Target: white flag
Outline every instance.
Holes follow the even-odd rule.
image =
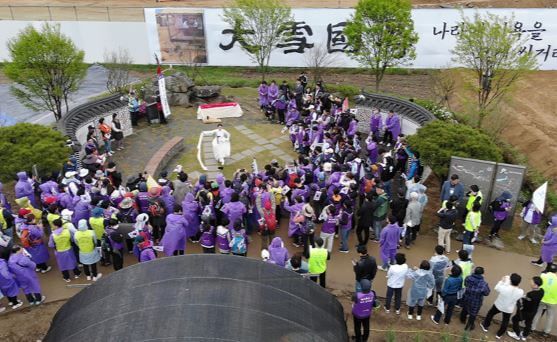
[[[532,197],[532,201],[536,208],[542,213],[543,213],[545,205],[546,196],[548,183],[546,181],[545,183],[541,185],[538,189],[535,190]]]

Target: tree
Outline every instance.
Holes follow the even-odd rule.
[[[432,82],[433,88],[432,88],[434,95],[438,98],[437,104],[440,106],[444,106],[451,110],[450,103],[455,90],[456,90],[456,79],[455,70],[448,68],[444,69],[431,71],[430,75]]]
[[[324,73],[324,69],[334,66],[339,66],[339,55],[329,53],[326,46],[322,44],[318,44],[307,52],[304,56],[305,65],[310,71],[312,75],[314,82],[322,81],[322,77]]]
[[[66,139],[60,132],[43,125],[24,123],[19,123],[12,126],[0,127],[0,181],[5,181],[12,180],[17,172],[24,170],[30,171],[35,164],[40,174],[46,174],[51,172],[60,170],[64,162],[72,152],[70,148],[66,145]]]
[[[7,43],[11,61],[5,65],[4,72],[9,79],[17,84],[11,87],[11,93],[27,107],[33,110],[47,110],[52,112],[57,120],[61,119],[63,112],[62,107],[65,103],[65,110],[68,111],[68,96],[77,90],[80,83],[85,77],[87,66],[83,63],[84,57],[84,52],[76,47],[72,40],[61,33],[59,25],[45,23],[42,27],[41,31],[37,31],[33,26],[28,26]]]
[[[293,21],[290,8],[281,0],[234,0],[232,6],[224,9],[223,20],[233,28],[234,32],[234,40],[238,42],[242,48],[259,67],[263,81],[268,70],[271,54],[285,39],[289,34],[287,28],[288,24]]]
[[[348,22],[344,32],[347,38],[350,49],[347,53],[360,64],[370,69],[375,78],[375,86],[377,91],[387,68],[405,64],[415,59],[415,45],[418,40],[418,36],[414,29],[414,24],[411,18],[411,4],[409,0],[359,0],[354,13]]]
[[[118,93],[126,93],[127,89],[126,88],[130,82],[130,66],[134,60],[130,55],[128,49],[120,48],[118,52],[114,51],[110,52],[106,51],[104,55],[104,67],[108,70],[106,87],[109,92],[113,94]]]
[[[477,126],[481,127],[484,120],[496,107],[505,96],[509,94],[518,79],[528,72],[537,68],[536,56],[529,52],[523,53],[522,49],[529,37],[518,34],[510,23],[514,22],[514,18],[501,17],[492,14],[482,15],[476,12],[472,19],[462,14],[461,31],[455,47],[452,51],[454,61],[472,70],[474,74],[475,83],[472,87],[477,95],[477,103],[478,117]]]
[[[430,166],[437,175],[444,179],[448,172],[451,156],[454,156],[499,162],[503,159],[502,153],[499,147],[493,142],[489,136],[476,129],[466,125],[447,122],[439,120],[435,120],[420,128],[416,134],[407,137],[409,146],[414,150],[419,152],[424,163]]]

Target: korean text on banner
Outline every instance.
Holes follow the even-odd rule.
[[[159,88],[159,92],[162,108],[165,118],[169,117],[171,114],[170,108],[168,102],[166,90],[165,79],[161,74],[161,78],[160,76],[158,82]]]

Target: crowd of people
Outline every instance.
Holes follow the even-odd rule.
[[[411,149],[401,131],[400,118],[392,111],[384,115],[375,108],[369,122],[370,133],[365,135],[358,131],[358,120],[346,101],[330,95],[320,83],[312,90],[302,73],[293,92],[284,81],[281,86],[262,83],[259,89],[259,104],[269,119],[285,125],[298,158],[283,166],[273,159],[257,173],[238,168],[229,180],[220,174],[213,180],[202,175],[194,183],[184,170],[178,170],[174,181],[166,171],[158,175],[139,174],[128,178],[125,183],[115,163],[110,161],[112,139],[101,122],[99,128],[105,143],[100,147],[94,138],[95,128],[91,128],[81,169],[73,157],[63,166],[63,170],[39,181],[25,172],[18,173],[15,195],[18,211],[13,208],[0,191],[0,216],[2,251],[0,262],[0,289],[13,309],[23,305],[17,298],[21,288],[30,305],[38,305],[46,299],[41,293],[39,274],[51,271],[48,248],[52,248],[62,278],[66,283],[81,277],[81,268],[89,282],[102,277],[97,265],[112,266],[116,272],[123,267],[126,253],[133,254],[139,263],[163,256],[185,255],[187,239],[200,245],[204,252],[246,256],[254,238],[261,239],[263,261],[298,272],[325,287],[328,261],[335,255],[335,238],[339,240],[337,253],[349,253],[349,236],[355,231],[360,260],[353,260],[355,279],[353,312],[356,341],[366,341],[369,337],[370,316],[379,306],[378,293],[385,293],[384,310],[390,314],[393,297],[395,315],[402,311],[402,290],[408,286],[407,318],[421,320],[424,306],[428,302],[439,308],[431,318],[434,324],[449,324],[455,307],[462,307],[460,318],[467,330],[472,330],[484,297],[491,292],[484,278],[485,269],[471,261],[480,226],[483,195],[476,184],[466,193],[456,174],[442,186],[438,228],[439,240],[431,259],[419,262],[419,267],[409,268],[403,248],[410,249],[419,236],[424,209],[428,202],[427,188],[421,181],[423,169],[418,152]],[[498,339],[504,334],[513,311],[511,338],[525,339],[544,313],[547,321],[544,331],[550,333],[557,308],[557,268],[552,262],[557,250],[557,216],[554,216],[543,240],[541,256],[535,265],[547,265],[544,274],[531,280],[532,291],[524,295],[519,274],[506,275],[494,288],[499,296],[480,327],[487,331],[495,314],[502,313],[503,324],[497,333]],[[508,217],[510,193],[503,193],[489,205],[496,221],[489,235],[497,238],[502,222]],[[464,223],[463,240],[456,259],[450,262],[451,235],[458,219]],[[522,215],[525,222],[522,238],[539,223],[535,206],[527,202]],[[291,254],[285,246],[288,242],[275,235],[282,219],[288,220],[288,236],[298,253]],[[372,286],[378,270],[387,272],[387,289]],[[380,264],[367,252],[370,239],[380,247]],[[466,210],[458,210],[462,202]],[[524,330],[518,324],[525,321]]]

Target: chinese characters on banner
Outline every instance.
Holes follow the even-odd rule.
[[[350,58],[346,37],[343,31],[353,13],[353,9],[292,9],[294,21],[288,24],[286,39],[277,45],[271,56],[271,66],[305,67],[304,54],[321,45],[325,46],[328,53],[338,55],[338,67],[358,67],[357,62]],[[451,52],[461,29],[461,11],[454,9],[414,9],[412,14],[419,40],[416,46],[416,59],[406,67],[421,68],[441,68],[453,65]],[[487,9],[469,10],[463,10],[464,16],[472,16],[477,10],[483,14],[488,13],[513,19],[512,25],[517,33],[529,39],[521,49],[520,53],[534,53],[538,58],[541,69],[557,70],[557,28],[557,9]],[[242,44],[247,44],[240,39],[236,30],[225,23],[222,18],[223,13],[222,9],[203,9],[205,28],[205,42],[207,50],[207,64],[227,66],[253,66],[253,61],[242,49]],[[145,9],[146,23],[148,27],[150,47],[153,53],[161,53],[162,46],[171,48],[172,42],[161,41],[166,38],[157,32],[157,21],[153,18],[157,9]],[[180,61],[168,59],[163,63],[180,63]],[[182,13],[186,9],[179,9]]]

